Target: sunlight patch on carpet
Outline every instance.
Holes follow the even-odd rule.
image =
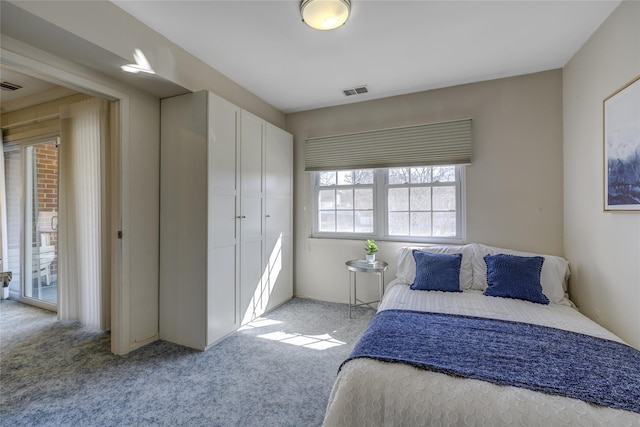
[[[335,339],[328,334],[316,335],[307,335],[292,333],[276,332],[260,335],[257,337],[269,340],[317,350],[325,350],[330,348],[347,344]]]
[[[271,326],[283,323],[280,321],[273,320],[266,318],[259,318],[239,328],[239,331],[248,330],[263,327]]]

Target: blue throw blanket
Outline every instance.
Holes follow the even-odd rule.
[[[591,403],[640,413],[640,352],[624,344],[569,331],[525,323],[456,315],[398,310],[386,310],[376,314],[346,362],[355,358],[370,358],[390,362],[406,363],[419,368],[465,378],[478,379],[498,384],[525,388],[550,394],[579,399]]]

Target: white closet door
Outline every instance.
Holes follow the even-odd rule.
[[[266,236],[266,263],[269,297],[263,309],[268,310],[282,303],[293,296],[292,275],[292,176],[293,152],[292,135],[268,124],[266,129],[265,150],[265,166],[266,194],[265,198]]]
[[[263,175],[263,148],[264,120],[243,111],[241,113],[240,174],[241,200],[240,204],[241,256],[241,300],[240,314],[243,324],[261,315],[264,311],[264,298],[268,296],[265,292],[263,277],[263,239],[264,231],[263,194],[264,188]]]

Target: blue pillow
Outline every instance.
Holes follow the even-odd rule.
[[[487,280],[488,286],[484,293],[485,295],[525,300],[541,304],[549,304],[549,299],[543,294],[540,280],[542,267],[545,258],[539,256],[529,257],[501,254],[495,255],[487,255],[484,257],[487,267]]]
[[[460,287],[460,269],[462,258],[462,253],[450,254],[437,254],[414,250],[413,254],[416,264],[416,274],[414,282],[411,286],[411,290],[433,290],[451,292],[461,292]]]

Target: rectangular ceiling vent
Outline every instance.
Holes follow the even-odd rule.
[[[14,91],[22,88],[22,86],[12,83],[4,81],[3,80],[0,84],[1,89],[7,91]]]
[[[344,89],[343,88],[342,93],[346,96],[358,95],[368,93],[368,89],[366,85],[357,87],[354,88]]]

